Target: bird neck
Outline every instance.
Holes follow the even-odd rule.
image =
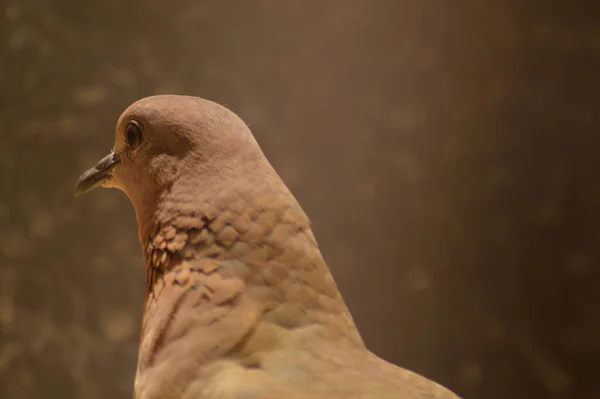
[[[147,274],[147,296],[152,292],[154,284],[163,275],[184,262],[206,258],[241,261],[249,267],[250,274],[244,277],[249,288],[256,284],[269,291],[268,295],[277,306],[292,306],[307,314],[315,315],[319,324],[327,324],[334,318],[357,343],[361,341],[351,317],[319,250],[308,219],[293,196],[282,183],[276,184],[256,182],[237,187],[229,185],[229,190],[222,190],[178,192],[174,190],[161,198],[150,226],[140,226],[140,232],[147,231],[142,240]]]
[[[160,196],[156,204],[146,210],[152,213],[138,218],[140,241],[143,247],[148,278],[147,287],[150,291],[157,276],[166,273],[181,262],[200,258],[231,259],[243,261],[258,270],[268,262],[279,258],[284,254],[300,257],[307,253],[319,254],[315,261],[324,269],[328,269],[320,256],[308,219],[292,195],[282,183],[263,179],[248,180],[232,179],[226,182],[221,175],[218,181],[206,181],[192,185],[185,182],[176,183]]]

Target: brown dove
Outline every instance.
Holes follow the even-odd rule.
[[[146,266],[146,296],[134,390],[135,399],[400,399],[459,398],[447,389],[423,377],[382,360],[366,348],[321,254],[305,213],[268,161],[245,123],[231,111],[211,101],[189,96],[162,95],[140,99],[123,112],[117,123],[114,150],[80,177],[75,191],[80,194],[98,186],[119,188],[128,196],[134,207]]]

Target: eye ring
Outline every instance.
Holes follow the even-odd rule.
[[[142,130],[140,125],[137,121],[133,120],[128,123],[126,128],[125,135],[125,139],[128,147],[132,150],[136,149],[140,145],[142,141]]]

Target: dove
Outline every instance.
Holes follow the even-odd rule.
[[[161,95],[141,99],[129,106],[118,119],[113,150],[93,167],[82,174],[76,185],[76,195],[98,187],[117,188],[124,192],[134,207],[146,271],[146,290],[134,390],[134,399],[393,399],[459,398],[451,391],[424,377],[383,360],[368,350],[321,254],[307,215],[267,159],[246,124],[233,112],[215,102],[191,96]]]

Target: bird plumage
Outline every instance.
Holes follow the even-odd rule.
[[[248,128],[234,113],[210,101],[184,96],[154,96],[136,102],[123,113],[117,124],[113,165],[102,164],[101,180],[90,181],[90,172],[79,184],[88,188],[99,184],[122,189],[134,205],[147,273],[147,290],[134,395],[136,399],[288,398],[293,399],[341,398],[392,399],[458,398],[448,390],[425,378],[380,359],[366,348],[321,254],[305,213],[265,157]],[[134,148],[128,136],[132,122],[141,129],[141,143]]]

